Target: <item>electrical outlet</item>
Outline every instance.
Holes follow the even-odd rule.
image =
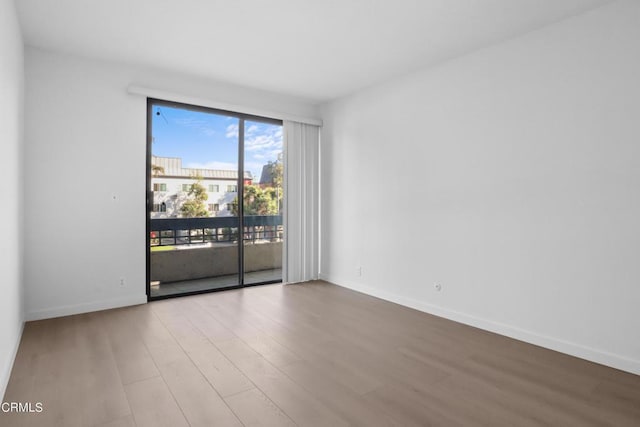
[[[439,292],[440,291],[442,290],[442,285],[439,283],[434,283],[434,289]]]
[[[356,270],[356,274],[358,277],[362,276],[362,267],[357,267]]]
[[[120,278],[120,286],[123,287],[124,287],[126,283],[125,284],[125,280],[124,278]]]

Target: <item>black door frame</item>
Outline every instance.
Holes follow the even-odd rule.
[[[206,293],[281,282],[281,280],[275,280],[248,284],[244,284],[244,156],[245,121],[252,121],[283,126],[283,120],[212,108],[153,98],[147,98],[147,115],[146,138],[147,151],[146,162],[146,240],[146,289],[147,301],[157,300],[190,295]],[[233,117],[239,119],[238,130],[238,177],[237,181],[238,197],[238,284],[220,288],[191,291],[177,294],[157,296],[151,296],[151,253],[150,248],[151,234],[151,214],[153,207],[153,192],[151,188],[152,172],[151,168],[152,162],[152,143],[153,139],[152,130],[153,108],[159,106],[178,108]]]

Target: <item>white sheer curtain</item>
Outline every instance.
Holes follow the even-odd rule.
[[[312,125],[289,121],[284,121],[283,137],[284,141],[284,189],[285,193],[284,208],[284,218],[285,234],[283,268],[283,282],[288,284],[318,279],[319,267],[318,263],[319,183],[319,127]]]

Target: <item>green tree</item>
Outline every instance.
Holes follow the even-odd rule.
[[[256,185],[246,185],[244,188],[244,215],[273,215],[278,214],[278,202],[276,189],[270,187],[262,188]],[[238,206],[238,198],[236,197],[233,202],[233,214],[238,216],[237,204]]]
[[[284,196],[283,185],[284,166],[281,160],[275,161],[269,161],[266,166],[268,173],[268,181],[261,184],[272,187],[275,192],[277,203],[277,212],[274,213],[277,214],[282,210],[283,194]]]
[[[268,161],[267,167],[269,171],[270,181],[271,186],[275,188],[282,188],[283,180],[283,174],[284,170],[283,163],[279,161]]]
[[[208,217],[209,213],[205,204],[208,198],[208,195],[206,189],[202,184],[202,177],[198,175],[194,177],[195,181],[190,187],[188,194],[189,199],[184,202],[180,208],[180,211],[183,217]]]

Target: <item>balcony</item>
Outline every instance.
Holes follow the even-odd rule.
[[[238,285],[238,217],[215,217],[211,218],[186,218],[154,219],[150,220],[150,230],[151,296],[157,296],[233,286]],[[282,215],[271,216],[245,216],[242,235],[244,250],[244,268],[245,284],[281,280],[283,231]]]

